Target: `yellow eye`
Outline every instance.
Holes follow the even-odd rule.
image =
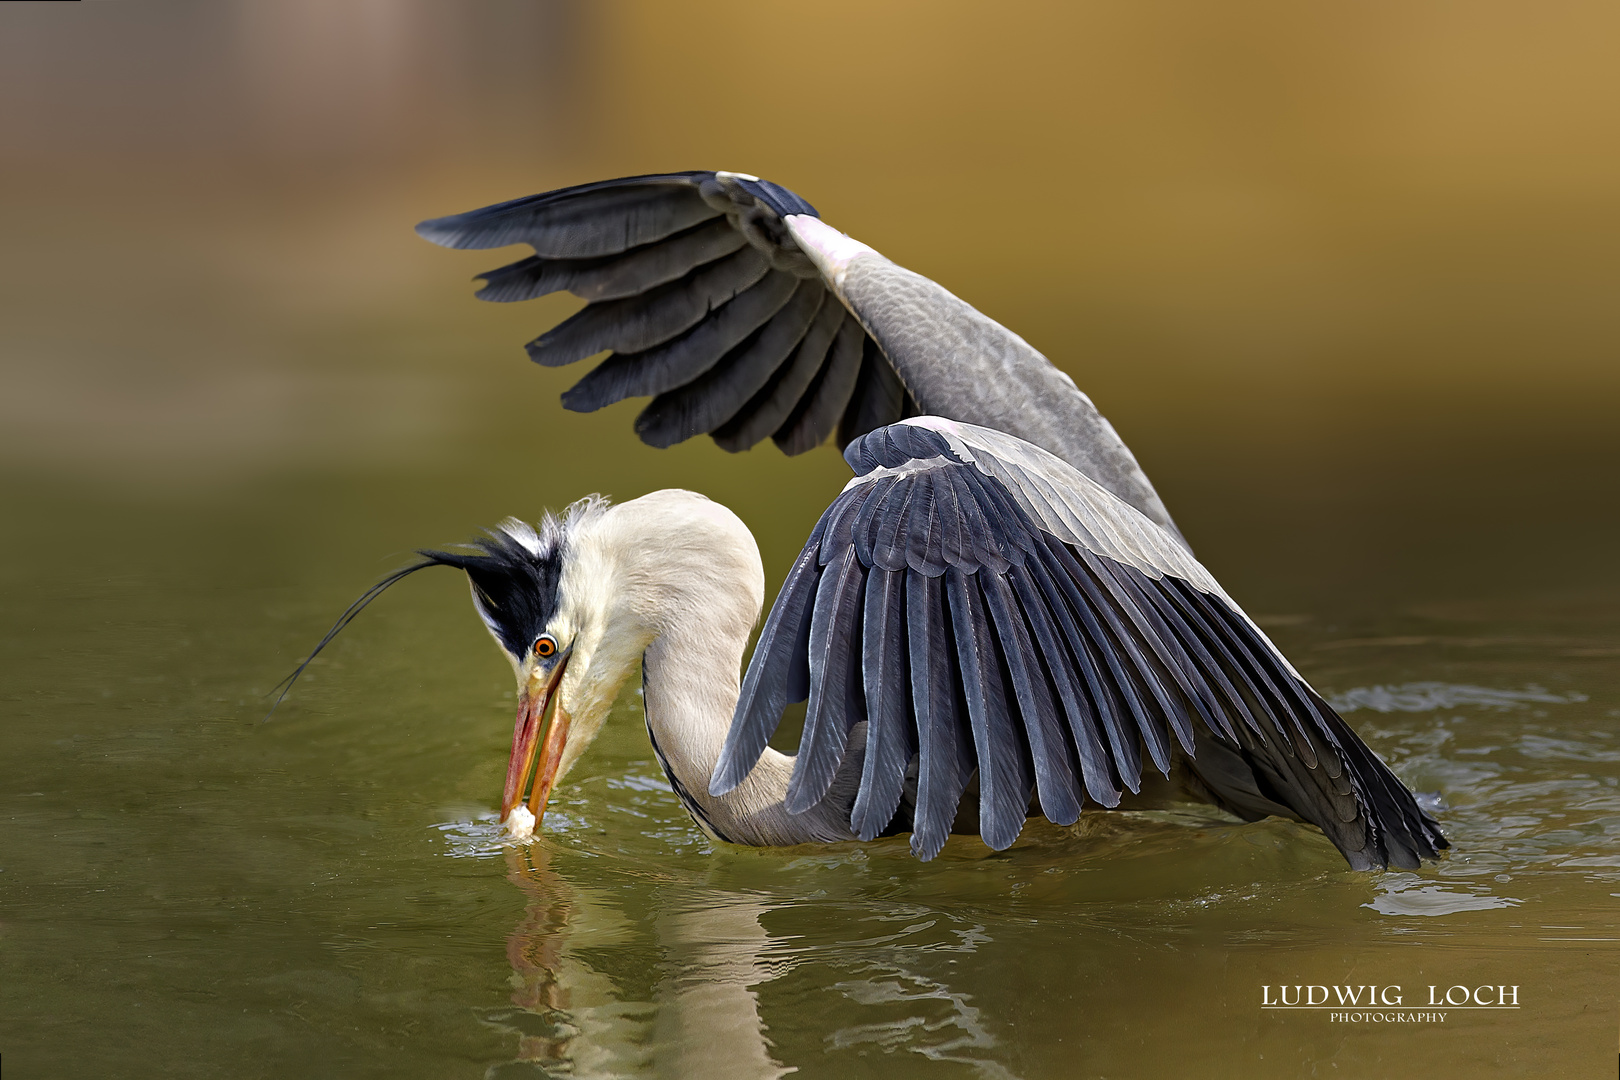
[[[555,654],[557,650],[557,642],[549,635],[542,635],[535,642],[533,649],[536,656],[542,658],[547,658]]]

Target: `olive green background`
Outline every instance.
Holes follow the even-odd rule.
[[[1620,576],[1616,564],[1620,286],[1620,11],[1602,3],[1182,3],[717,5],[263,0],[254,3],[0,4],[0,1049],[9,1076],[600,1076],[1007,1077],[1608,1075],[1620,1003],[1614,972],[1620,869]],[[618,499],[683,485],[727,503],[756,531],[772,589],[847,471],[835,453],[725,455],[704,439],[661,453],[633,441],[634,402],[579,417],[556,403],[580,370],[535,369],[519,349],[573,303],[476,304],[467,279],[503,253],[446,253],[413,237],[416,220],[605,175],[692,168],[750,171],[799,190],[834,225],[939,281],[1024,335],[1087,389],[1135,450],[1202,559],[1324,693],[1424,682],[1491,689],[1345,715],[1413,787],[1440,793],[1453,853],[1420,873],[1353,874],[1314,831],[1275,821],[1242,826],[1204,814],[1087,814],[1073,830],[1034,824],[1008,853],[959,838],[932,864],[912,862],[901,841],[793,852],[715,850],[662,783],[630,693],[529,847],[502,847],[491,819],[505,760],[513,688],[454,574],[417,576],[384,597],[325,655],[270,724],[263,699],[351,598],[409,554],[598,490]],[[1336,1023],[1323,1013],[1263,1011],[1266,985],[1402,984],[1409,1007],[1432,985],[1519,985],[1519,1011],[1454,1011],[1437,1024]]]

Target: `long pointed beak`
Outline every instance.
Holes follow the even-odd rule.
[[[538,690],[525,690],[520,700],[514,728],[513,742],[501,807],[501,819],[504,823],[522,798],[532,770],[535,778],[528,805],[538,827],[554,783],[570,725],[570,719],[558,700],[543,745],[540,738],[541,726],[549,704],[554,696],[568,662],[566,655],[556,666],[547,682]]]

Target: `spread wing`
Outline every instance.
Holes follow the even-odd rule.
[[[804,730],[787,798],[788,810],[802,813],[827,794],[853,724],[867,723],[860,789],[851,810],[852,828],[865,840],[884,832],[909,797],[915,854],[928,859],[939,851],[976,773],[980,834],[995,849],[1015,840],[1034,801],[1058,825],[1075,822],[1085,801],[1108,807],[1139,787],[1146,765],[1167,774],[1178,757],[1215,801],[1248,819],[1281,813],[1318,825],[1354,867],[1413,866],[1447,844],[1404,786],[1302,678],[1176,538],[1064,462],[1006,434],[926,416],[875,431],[851,443],[845,454],[857,475],[824,514],[774,603],[749,667],[712,790],[718,795],[741,781],[757,761],[788,703],[808,698]]]
[[[922,412],[1009,432],[1062,458],[1179,538],[1172,520],[1131,453],[1085,394],[1033,347],[944,289],[823,224],[814,208],[793,192],[764,180],[726,172],[683,172],[616,179],[550,192],[420,224],[418,233],[449,248],[487,248],[526,243],[536,254],[484,274],[483,300],[517,301],[565,290],[589,301],[582,310],[528,344],[530,358],[546,366],[565,365],[606,352],[611,354],[562,397],[566,408],[588,412],[630,397],[653,397],[635,423],[641,439],[661,448],[705,432],[727,450],[741,451],[770,436],[785,453],[800,453],[835,435],[841,447],[869,431]]]

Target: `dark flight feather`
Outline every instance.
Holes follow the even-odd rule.
[[[639,353],[666,342],[698,325],[739,296],[748,293],[771,271],[767,259],[753,248],[745,248],[700,267],[681,279],[654,288],[646,294],[591,304],[525,346],[532,361],[546,367],[564,366],[604,351]]]
[[[977,577],[1000,645],[1033,766],[1035,789],[1043,814],[1057,825],[1069,825],[1078,819],[1081,808],[1075,757],[1059,724],[1051,685],[1040,666],[1028,624],[1016,603],[1006,575],[980,573]]]
[[[634,395],[658,397],[638,418],[636,432],[651,445],[666,446],[704,432],[730,451],[747,449],[769,436],[789,455],[808,451],[836,433],[839,444],[918,411],[889,359],[831,290],[782,220],[790,215],[818,216],[813,206],[785,187],[736,174],[691,172],[629,177],[563,189],[421,223],[417,231],[431,241],[456,248],[488,248],[527,242],[536,254],[483,274],[479,299],[516,302],[567,289],[590,303],[527,345],[532,360],[545,366],[564,366],[608,350],[613,354],[563,395],[567,408],[588,412]],[[804,295],[760,332],[796,285]],[[806,329],[795,325],[805,312],[814,317]]]
[[[513,302],[527,300],[565,290],[587,301],[597,302],[628,298],[684,277],[695,268],[709,264],[742,248],[748,241],[721,216],[666,239],[619,254],[587,259],[551,259],[533,256],[479,275],[486,284],[474,294],[478,299],[494,302]]]
[[[827,438],[849,402],[859,370],[865,342],[864,331],[855,319],[846,319],[840,327],[825,361],[801,399],[798,407],[772,438],[786,454],[793,455],[814,448]]]
[[[906,577],[907,634],[912,702],[919,745],[919,773],[911,851],[922,860],[932,859],[941,850],[953,827],[960,801],[975,767],[970,731],[966,730],[959,678],[954,660],[955,652],[949,636],[950,623],[944,616],[943,575],[927,576],[908,570]]]
[[[439,245],[461,249],[486,249],[522,243],[532,246],[538,256],[573,259],[608,256],[660,240],[722,214],[703,199],[696,183],[705,173],[685,173],[619,178],[512,200],[466,213],[425,221],[416,227],[419,235]]]
[[[760,662],[751,663],[744,676],[739,700],[749,702],[747,710],[739,707],[711,779],[711,793],[719,795],[741,783],[765,749],[787,705],[805,700],[809,692],[810,637],[818,579],[817,571],[821,537],[826,525],[825,517],[817,525],[806,546],[790,570],[766,620],[753,654]]]
[[[866,578],[862,634],[862,681],[866,698],[867,731],[861,785],[851,813],[851,827],[861,840],[870,840],[881,834],[895,815],[902,797],[906,773],[916,747],[915,729],[911,719],[909,666],[906,661],[905,573],[901,570],[873,569]]]
[[[868,337],[864,347],[863,360],[849,404],[840,420],[837,432],[837,442],[842,447],[880,427],[886,426],[917,413],[915,404],[906,393],[897,373],[874,341]]]
[[[1007,690],[976,578],[954,567],[944,575],[965,698],[972,731],[980,794],[979,815],[983,839],[993,850],[1005,849],[1015,840],[1027,815],[1033,780],[1026,762],[1028,749],[1011,719]]]
[[[1107,740],[1116,779],[1126,790],[1139,793],[1142,764],[1140,753],[1141,738],[1135,726],[1136,702],[1116,688],[1122,675],[1116,665],[1101,659],[1089,627],[1083,630],[1076,620],[1074,602],[1067,602],[1064,587],[1058,584],[1059,576],[1041,552],[1025,565],[1057,620],[1065,642],[1082,675],[1090,706],[1101,724],[1103,736]]]
[[[630,397],[660,394],[687,384],[705,372],[785,306],[796,289],[798,279],[781,271],[773,271],[677,338],[640,353],[614,353],[562,396],[563,405],[572,411],[590,412]]]
[[[815,597],[809,644],[810,691],[800,748],[785,800],[789,812],[800,813],[818,804],[829,788],[843,757],[849,728],[865,719],[861,698],[859,619],[864,570],[848,548],[823,574]]]
[[[1319,826],[1356,867],[1409,864],[1435,855],[1446,842],[1404,787],[1300,678],[1172,538],[1050,456],[996,433],[926,418],[876,429],[850,443],[845,454],[858,477],[829,507],[791,574],[749,672],[714,790],[717,795],[741,780],[769,737],[785,695],[762,691],[788,652],[808,656],[810,704],[787,807],[799,813],[823,799],[842,760],[849,727],[865,720],[866,744],[850,824],[865,839],[910,821],[913,851],[925,859],[937,854],[950,830],[974,819],[986,844],[999,849],[1015,841],[1033,804],[1059,825],[1075,821],[1085,798],[1109,807],[1140,787],[1145,755],[1166,776],[1178,758],[1214,801],[1246,817],[1282,812]],[[806,632],[783,636],[776,625],[801,626],[814,578],[813,613]],[[976,788],[977,812],[960,804]],[[915,790],[906,787],[915,752]]]
[[[1170,752],[1163,713],[1140,687],[1142,677],[1135,668],[1128,641],[1122,642],[1109,632],[1106,605],[1099,609],[1097,590],[1089,587],[1089,576],[1079,564],[1071,550],[1055,538],[1048,538],[1047,545],[1037,554],[1071,612],[1078,617],[1083,633],[1077,642],[1102,662],[1099,672],[1106,680],[1105,697],[1114,698],[1123,705],[1114,714],[1129,716],[1134,720],[1133,731],[1121,730],[1117,736],[1119,743],[1134,743],[1139,736],[1155,766],[1162,774],[1169,775]],[[1137,782],[1135,777],[1122,777],[1129,785]]]
[[[770,379],[803,339],[827,295],[815,282],[800,280],[789,301],[763,326],[724,356],[715,366],[691,382],[657,396],[636,421],[636,430],[644,442],[656,447],[666,447],[699,434],[717,430],[743,407]]]
[[[1063,710],[1073,744],[1077,751],[1085,790],[1095,802],[1106,807],[1117,806],[1123,793],[1115,786],[1113,765],[1099,737],[1099,722],[1083,686],[1070,652],[1064,645],[1047,599],[1034,582],[1031,566],[1012,568],[1007,577],[1017,597],[1044,665]]]
[[[746,451],[782,427],[818,374],[841,326],[850,317],[836,298],[828,295],[824,299],[813,322],[789,359],[739,412],[715,431],[713,436],[718,445],[730,452]]]

